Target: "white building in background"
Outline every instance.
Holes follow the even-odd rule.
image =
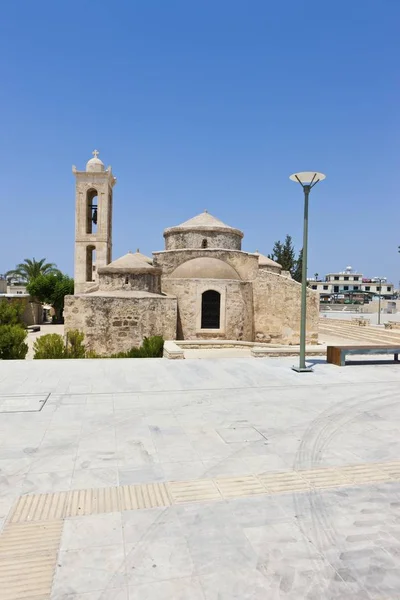
[[[358,292],[367,292],[376,295],[380,295],[387,299],[392,299],[395,294],[394,284],[390,282],[385,278],[367,278],[361,273],[356,271],[349,265],[344,271],[329,273],[326,275],[324,280],[319,280],[317,277],[308,279],[309,286],[314,290],[318,291],[322,295],[326,295],[345,294],[351,292],[355,294]]]

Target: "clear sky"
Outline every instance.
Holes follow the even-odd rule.
[[[326,173],[328,179],[314,188],[310,203],[309,274],[341,270],[350,265],[370,276],[386,276],[398,284],[400,277],[400,209],[398,196],[400,113],[399,63],[400,51],[400,0],[201,0],[53,1],[16,0],[3,3],[0,24],[1,110],[0,274],[26,257],[46,258],[73,274],[74,234],[74,179],[70,166],[83,170],[95,147],[106,165],[111,164],[118,181],[114,191],[113,259],[138,247],[144,253],[163,249],[163,228],[181,223],[205,209],[222,220],[244,231],[243,250],[270,253],[274,242],[290,233],[299,249],[302,238],[302,189],[287,178],[294,171],[315,169]]]

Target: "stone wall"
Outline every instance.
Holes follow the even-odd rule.
[[[161,277],[154,268],[154,272],[132,273],[127,272],[123,273],[102,272],[100,269],[99,280],[99,289],[106,291],[116,290],[133,291],[146,291],[152,293],[161,294]]]
[[[301,299],[301,284],[289,278],[264,270],[260,270],[259,277],[253,283],[254,311],[254,337],[255,341],[280,343],[285,344],[299,344],[300,331]],[[309,289],[307,293],[307,343],[316,342],[318,338],[319,294]]]
[[[220,249],[212,249],[206,250],[196,249],[188,250],[179,250],[167,252],[153,252],[153,262],[154,266],[161,267],[163,274],[163,282],[180,265],[189,260],[200,257],[207,257],[220,259],[233,267],[242,279],[246,281],[252,280],[257,278],[259,269],[257,256],[246,252]]]
[[[241,250],[241,242],[242,236],[233,231],[231,232],[214,230],[212,231],[193,231],[183,229],[182,231],[164,232],[166,250],[185,249],[199,249],[204,248],[203,244],[206,243],[208,248],[221,248],[237,250]]]
[[[178,318],[177,339],[215,339],[244,340],[251,341],[253,337],[253,308],[252,287],[251,283],[237,280],[179,279],[169,279],[163,280],[163,290],[167,293],[177,297],[178,307]],[[218,291],[221,295],[221,305],[220,330],[201,329],[201,297],[203,292],[210,289]]]
[[[177,309],[177,303],[175,298],[164,296],[128,296],[123,297],[111,296],[77,295],[79,296],[66,296],[65,301],[64,315],[66,332],[75,329],[82,331],[85,335],[85,343],[88,349],[92,350],[101,355],[106,355],[127,350],[142,343],[144,337],[159,335],[171,340],[176,338]]]

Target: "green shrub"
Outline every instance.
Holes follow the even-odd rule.
[[[72,330],[67,333],[66,338],[66,357],[75,359],[84,358],[86,357],[86,351],[85,347],[83,343],[84,337],[84,333],[77,330]]]
[[[48,334],[37,338],[34,344],[34,359],[94,358],[108,358],[103,356],[99,356],[94,350],[86,351],[84,344],[84,334],[77,330],[73,330],[67,333],[65,343],[62,336],[58,334]],[[112,354],[109,358],[149,358],[162,357],[164,339],[160,336],[153,336],[145,339],[140,347],[134,347],[127,351],[123,351]]]
[[[108,358],[97,354],[94,350],[88,350],[86,353],[85,358],[89,359],[93,359]]]
[[[126,352],[121,352],[123,351],[116,353],[110,355],[109,358],[128,358],[128,353]]]
[[[148,338],[146,336],[144,339],[141,348],[142,356],[151,358],[154,357],[163,357],[163,349],[164,341],[162,336],[153,336]]]
[[[2,299],[0,302],[0,325],[23,325],[22,318],[23,313],[26,305],[26,301],[21,299],[14,300],[10,301],[6,299]]]
[[[25,342],[27,335],[27,331],[19,325],[5,324],[7,325],[0,325],[0,359],[6,360],[17,359],[24,359],[28,351],[28,346]]]
[[[62,359],[66,358],[66,351],[63,337],[59,334],[54,333],[52,334],[47,334],[37,338],[34,343],[33,347],[34,353],[34,359]]]
[[[139,347],[134,347],[127,351],[121,352],[116,353],[111,355],[110,358],[154,358],[163,356],[163,347],[164,341],[162,336],[153,336],[149,338],[145,337],[141,346]]]
[[[144,356],[142,347],[133,347],[126,353],[127,357],[128,358],[143,358]]]

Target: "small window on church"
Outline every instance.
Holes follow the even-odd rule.
[[[203,239],[202,242],[202,248],[206,248],[208,247],[208,243],[207,239]]]
[[[94,188],[87,191],[86,202],[86,212],[87,210],[86,219],[86,234],[97,234],[98,210],[98,199],[97,192]]]
[[[127,275],[125,278],[125,284],[128,284],[129,282],[129,278]]]

